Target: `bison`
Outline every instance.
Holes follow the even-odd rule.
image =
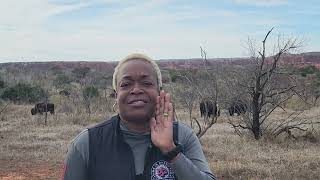
[[[218,109],[218,104],[214,101],[207,99],[203,99],[200,103],[200,109],[201,117],[211,117],[211,116],[215,117],[220,116],[220,109]]]
[[[50,103],[40,103],[36,104],[34,108],[31,109],[31,114],[34,115],[38,113],[42,115],[45,112],[50,112],[50,114],[54,114],[54,104]]]
[[[58,93],[62,96],[64,96],[69,97],[70,96],[70,92],[66,90],[62,90]]]
[[[229,108],[228,109],[230,116],[232,116],[236,113],[238,116],[242,114],[245,114],[247,110],[247,106],[246,103],[242,102],[244,101],[238,100],[236,101],[235,101],[231,103]]]

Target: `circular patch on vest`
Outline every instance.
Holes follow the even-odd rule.
[[[152,165],[151,172],[151,180],[175,180],[174,173],[168,162],[164,161],[165,160],[161,160],[156,162]]]

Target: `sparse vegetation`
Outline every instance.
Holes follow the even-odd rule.
[[[319,154],[320,144],[320,126],[314,126],[314,131],[311,135],[296,140],[285,136],[277,139],[273,139],[263,138],[259,141],[255,141],[248,135],[239,137],[228,123],[228,116],[222,115],[219,120],[201,139],[205,154],[212,170],[221,179],[263,179],[320,179],[320,158]],[[0,177],[11,177],[11,179],[19,177],[27,179],[56,179],[60,178],[63,168],[63,163],[69,143],[81,130],[115,114],[114,113],[101,111],[93,114],[89,117],[85,112],[78,114],[58,113],[54,116],[48,116],[48,125],[44,127],[43,119],[38,116],[31,116],[27,110],[31,108],[31,105],[11,105],[4,111],[5,119],[0,121],[0,135],[1,141],[0,150],[1,154],[0,159],[1,164],[0,173]],[[314,108],[305,112],[304,116],[311,119],[319,118],[320,114],[320,108]],[[188,114],[181,109],[176,112],[183,122],[189,124],[189,122],[183,120],[188,118]],[[272,118],[276,120],[280,117],[287,115],[289,112],[277,111]],[[195,111],[192,116],[199,116],[199,112]]]
[[[88,86],[90,87],[86,87],[83,91],[83,98],[86,109],[88,114],[90,115],[91,113],[91,106],[93,98],[95,98],[99,96],[99,92],[97,88],[93,86]]]
[[[59,179],[63,170],[63,163],[69,143],[80,131],[114,115],[111,107],[115,98],[108,95],[111,91],[111,72],[98,71],[93,68],[87,68],[77,71],[75,67],[42,69],[41,73],[24,67],[16,66],[10,71],[10,67],[1,69],[0,74],[5,86],[1,97],[0,106],[0,179]],[[211,119],[200,118],[199,103],[203,97],[214,97],[221,109],[221,115],[214,123],[202,136],[201,140],[209,165],[219,179],[320,179],[320,124],[304,124],[303,128],[308,131],[294,131],[290,133],[283,133],[275,138],[267,134],[256,141],[248,131],[244,131],[241,136],[237,135],[229,122],[237,123],[241,121],[241,116],[229,117],[227,108],[232,98],[237,96],[242,97],[245,92],[237,82],[248,77],[243,72],[247,67],[227,62],[219,65],[207,59],[207,69],[188,69],[166,70],[170,75],[171,80],[164,83],[165,90],[169,90],[173,96],[176,116],[178,120],[190,125],[193,118],[197,119],[203,128],[207,127]],[[300,105],[312,100],[303,97],[312,97],[312,91],[302,91],[306,93],[302,96],[294,95],[289,101],[274,109],[269,118],[270,124],[279,124],[287,117],[297,112],[300,119],[310,122],[317,122],[320,117],[320,108],[317,103],[307,108]],[[41,115],[32,116],[30,110],[36,101],[41,101],[44,96],[48,96],[48,101],[55,104],[55,115],[49,115],[46,126]],[[295,71],[301,91],[305,87],[312,89],[313,77],[317,77],[317,69],[312,68],[305,70]],[[71,94],[67,96],[59,94],[60,89],[66,89]],[[203,67],[204,60],[200,59],[197,67]],[[300,73],[304,71],[305,77]],[[197,128],[193,125],[196,133]]]
[[[300,82],[304,82],[301,84],[302,93],[301,93],[304,100],[314,106],[317,104],[318,100],[320,97],[320,71],[315,66],[309,65],[310,66],[303,67],[298,69],[298,74],[299,72],[302,77],[300,80]]]
[[[72,81],[72,79],[68,76],[65,74],[58,74],[53,82],[54,86],[59,89],[59,88],[62,89],[69,85]]]

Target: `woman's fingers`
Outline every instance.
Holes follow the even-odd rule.
[[[168,116],[169,108],[170,98],[170,94],[168,93],[165,94],[164,103],[164,113],[166,113],[166,117],[165,118],[169,117]]]
[[[157,98],[156,105],[156,123],[160,125],[161,126],[165,126],[165,123],[169,121],[173,121],[173,107],[171,101],[171,97],[169,93],[166,93],[162,90]]]
[[[173,121],[174,117],[173,106],[174,105],[170,102],[168,106],[168,118],[169,116],[168,120]]]
[[[152,116],[150,123],[150,127],[151,131],[156,131],[156,125],[157,123],[155,118],[153,117]]]
[[[155,116],[156,118],[156,122],[159,123],[158,121],[160,118],[160,114],[161,116],[160,111],[160,96],[157,96],[156,101],[156,112]]]
[[[164,109],[165,95],[164,91],[162,90],[160,93],[160,114],[163,115]]]
[[[159,103],[158,110],[158,115],[156,121],[157,119],[157,124],[161,125],[162,127],[163,123],[163,118],[164,102],[164,92],[163,90],[159,93],[161,94],[157,97],[159,98],[159,101],[158,105]]]

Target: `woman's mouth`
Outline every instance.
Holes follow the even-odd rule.
[[[146,105],[144,104],[148,104],[144,101],[142,100],[133,100],[135,101],[131,101],[128,103],[130,106],[137,107],[142,107]]]

